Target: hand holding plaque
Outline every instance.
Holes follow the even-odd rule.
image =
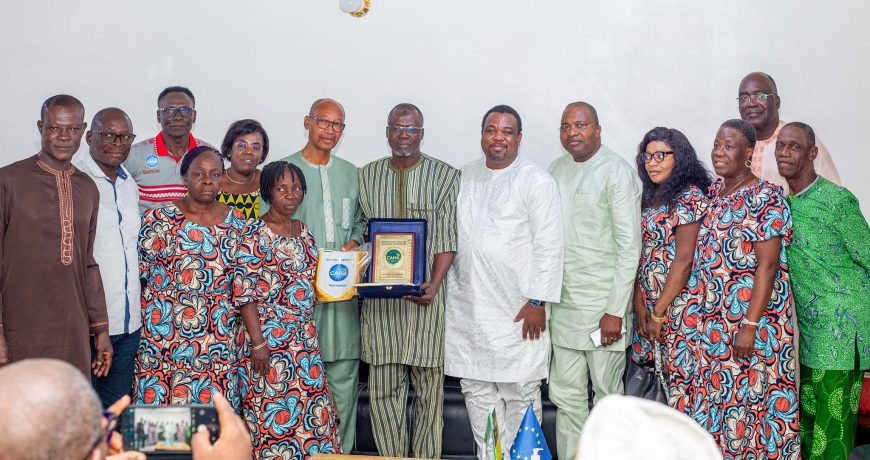
[[[426,253],[426,221],[422,219],[371,219],[369,223],[369,235],[372,246],[372,259],[368,275],[369,282],[357,285],[360,297],[379,298],[394,298],[408,295],[419,296],[423,294],[422,285],[425,281]]]

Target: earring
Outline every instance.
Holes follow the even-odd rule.
[[[747,168],[751,168],[752,166],[752,161],[751,159],[747,159],[745,163],[745,165]]]

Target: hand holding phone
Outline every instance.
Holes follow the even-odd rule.
[[[122,436],[116,433],[115,434],[109,433],[107,440],[107,460],[146,460],[146,456],[142,453],[137,451],[125,451],[123,445]],[[114,414],[116,418],[120,418],[123,412],[131,403],[131,399],[129,395],[125,395],[117,401],[107,408],[107,412]]]
[[[219,393],[215,393],[213,398],[221,428],[221,433],[216,442],[212,442],[213,436],[206,425],[199,425],[191,440],[194,460],[249,460],[252,455],[252,440],[245,422],[235,414],[227,400]]]
[[[217,440],[219,435],[218,415],[215,407],[208,405],[149,406],[129,406],[121,413],[121,430],[123,437],[123,450],[144,452],[154,456],[170,455],[177,459],[179,455],[189,456],[191,451],[191,436],[200,425],[208,426],[212,433],[213,440]]]
[[[601,339],[601,331],[602,333],[601,327],[590,333],[590,339],[592,340],[594,347],[598,348],[602,346]],[[624,323],[621,329],[621,334],[624,335],[626,331],[625,330]]]

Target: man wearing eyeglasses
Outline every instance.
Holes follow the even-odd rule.
[[[141,221],[138,211],[138,189],[136,183],[122,164],[126,160],[135,137],[131,121],[125,112],[117,108],[106,108],[96,113],[92,121],[91,130],[86,133],[86,141],[89,146],[89,155],[80,156],[74,163],[78,169],[91,177],[97,187],[100,197],[94,244],[94,258],[98,264],[104,288],[109,319],[109,335],[115,353],[108,374],[104,377],[92,377],[93,384],[105,409],[132,389],[133,363],[137,351],[142,323],[140,300],[141,289],[139,279],[137,244]]]
[[[158,96],[157,120],[161,127],[161,132],[154,137],[140,142],[132,146],[129,157],[124,164],[125,169],[131,174],[139,188],[139,210],[140,214],[150,208],[162,207],[185,196],[187,190],[182,181],[179,169],[181,159],[189,150],[206,143],[196,138],[190,132],[196,120],[195,99],[192,92],[188,88],[177,86],[172,86],[164,89]]]
[[[752,173],[758,177],[783,187],[786,194],[790,191],[787,181],[779,174],[775,156],[775,146],[777,137],[781,129],[786,123],[779,119],[780,97],[777,93],[777,86],[772,77],[762,72],[753,72],[744,77],[740,84],[738,98],[738,107],[741,118],[751,124],[756,130],[757,140],[751,162]],[[827,149],[820,140],[816,139],[818,154],[814,162],[815,169],[818,174],[834,183],[839,185],[841,180],[836,167]]]
[[[106,306],[99,268],[93,254],[100,195],[92,179],[70,163],[85,132],[84,107],[75,97],[58,95],[45,100],[37,126],[41,136],[41,149],[37,154],[0,169],[0,365],[29,358],[56,358],[72,364],[86,375],[105,376],[111,367],[112,355]],[[95,347],[96,357],[91,361],[90,340]]]
[[[538,420],[542,421],[541,384],[547,376],[551,346],[547,326],[549,303],[559,301],[563,262],[563,247],[559,192],[553,179],[545,170],[518,153],[523,137],[521,117],[515,109],[506,105],[496,105],[486,112],[482,120],[480,146],[484,157],[462,167],[460,190],[457,199],[457,254],[450,274],[446,313],[445,373],[459,379],[479,459],[491,458],[486,447],[487,417],[495,410],[502,449],[509,450],[531,404]],[[515,454],[507,454],[506,459],[517,459]]]
[[[293,216],[306,224],[314,236],[318,248],[323,249],[349,251],[363,243],[364,221],[359,205],[359,192],[358,171],[354,165],[332,153],[345,129],[345,111],[339,103],[331,99],[319,99],[313,103],[303,122],[308,134],[308,141],[302,150],[282,159],[298,166],[303,172],[307,185],[307,195]],[[360,349],[360,329],[358,299],[354,298],[344,301],[318,303],[313,315],[328,383],[340,417],[339,431],[342,449],[349,454],[353,446],[356,420]]]
[[[635,169],[623,158],[601,144],[601,128],[597,113],[593,106],[584,102],[574,102],[564,109],[559,129],[561,143],[569,155],[564,155],[553,162],[549,169],[558,184],[561,195],[565,261],[560,304],[553,304],[550,322],[553,354],[550,372],[550,398],[558,408],[556,423],[558,458],[575,459],[578,440],[589,413],[588,381],[591,377],[595,402],[609,394],[622,394],[626,344],[625,331],[631,328],[624,320],[627,314],[640,255],[640,212],[641,184]],[[591,335],[600,333],[600,343],[597,347]]]
[[[415,457],[440,458],[442,443],[442,418],[444,367],[445,289],[443,282],[456,251],[456,200],[459,184],[459,171],[447,164],[422,153],[420,147],[424,134],[422,113],[414,104],[402,103],[393,108],[387,117],[386,138],[393,154],[368,164],[360,169],[360,205],[366,218],[403,218],[423,219],[427,220],[426,269],[429,279],[423,286],[424,294],[419,297],[365,299],[362,312],[362,359],[369,364],[369,388],[371,400],[373,433],[380,455],[392,457],[407,457],[410,449]],[[415,423],[410,447],[405,408],[409,381],[416,391]],[[413,328],[414,334],[405,333],[409,327]]]

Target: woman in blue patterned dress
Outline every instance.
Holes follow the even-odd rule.
[[[254,457],[260,459],[304,459],[316,454],[338,452],[337,425],[334,407],[328,390],[315,329],[311,319],[314,302],[313,283],[317,259],[317,251],[313,236],[305,225],[292,217],[304,197],[305,181],[301,170],[294,165],[278,160],[266,166],[261,176],[261,196],[271,207],[259,220],[252,221],[245,229],[238,253],[239,267],[234,278],[235,300],[240,309],[246,333],[240,335],[243,356],[239,372],[242,411],[254,438]]]
[[[188,189],[187,197],[167,206],[145,211],[139,240],[140,276],[144,283],[142,302],[144,325],[134,369],[134,395],[136,404],[159,405],[209,403],[213,392],[218,390],[237,406],[235,394],[235,371],[238,355],[234,345],[237,332],[231,285],[236,246],[245,221],[240,213],[215,200],[223,172],[223,162],[219,153],[210,147],[200,145],[184,155],[180,168],[183,180]]]
[[[642,215],[642,251],[633,299],[636,325],[633,335],[631,357],[636,364],[649,366],[653,359],[653,345],[659,343],[668,385],[667,393],[670,404],[675,405],[684,399],[677,396],[685,393],[685,386],[693,371],[693,362],[683,353],[678,352],[686,349],[686,339],[692,337],[693,324],[683,329],[683,316],[687,309],[697,311],[700,298],[696,290],[698,280],[690,278],[697,244],[701,216],[708,204],[704,192],[711,183],[709,173],[697,157],[694,149],[684,134],[677,130],[658,127],[648,132],[640,143],[636,161],[643,188]]]
[[[790,286],[785,250],[791,236],[792,220],[781,188],[754,176],[751,171],[751,159],[756,139],[754,129],[743,120],[735,119],[722,124],[714,141],[712,161],[716,173],[721,176],[708,190],[709,206],[702,219],[697,260],[699,285],[704,295],[697,324],[697,337],[692,347],[696,366],[685,402],[686,412],[712,434],[722,450],[725,459],[798,459],[800,454],[798,403],[796,388],[796,357],[794,345],[793,307],[789,300]]]

